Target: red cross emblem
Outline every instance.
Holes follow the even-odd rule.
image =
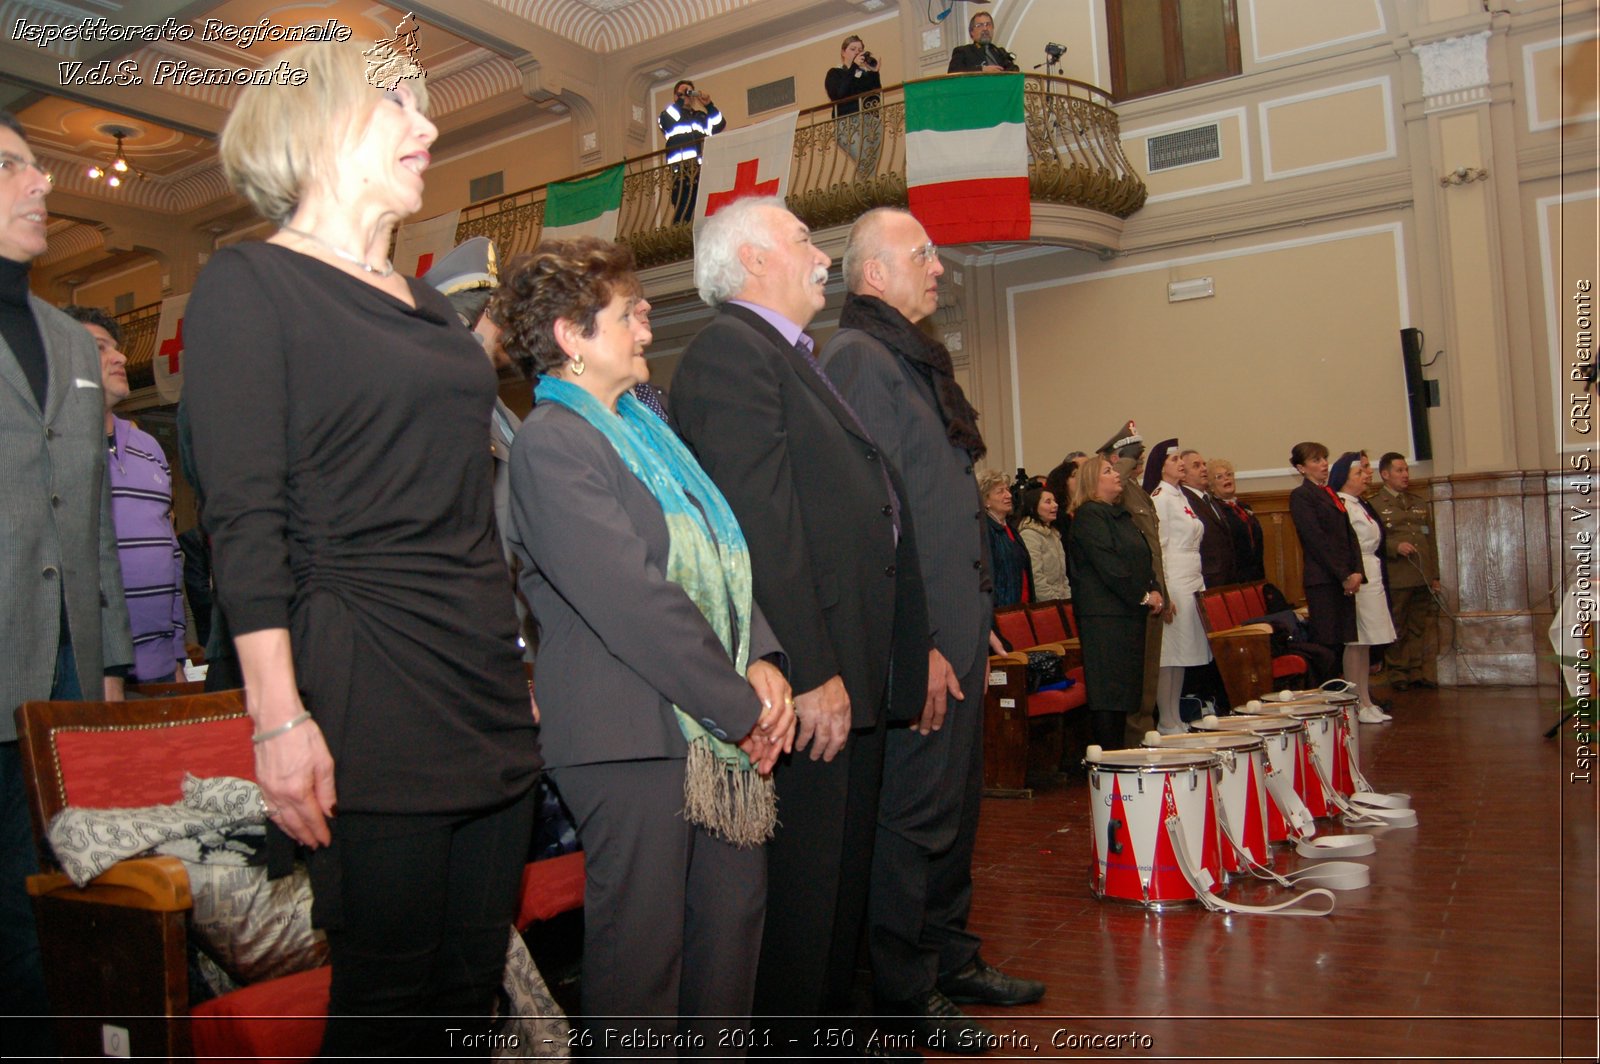
[[[778,194],[779,186],[779,178],[774,178],[764,182],[757,182],[759,159],[751,159],[737,163],[735,181],[732,189],[713,193],[707,197],[706,217],[709,217],[725,206],[740,198],[753,195],[774,196]]]

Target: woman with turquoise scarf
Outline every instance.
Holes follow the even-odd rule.
[[[546,765],[573,814],[587,859],[582,1005],[598,1053],[620,1028],[601,1017],[628,1017],[622,1028],[648,1028],[646,1044],[669,1055],[682,1048],[727,1053],[716,1035],[749,1013],[765,905],[765,843],[777,818],[770,773],[778,756],[792,748],[795,721],[782,651],[753,601],[747,544],[726,502],[670,427],[630,392],[649,375],[643,352],[650,328],[637,311],[640,289],[626,248],[585,237],[548,243],[511,264],[489,309],[506,349],[535,379],[536,406],[517,435],[511,457],[511,545],[522,563],[520,584],[542,633],[535,670]]]

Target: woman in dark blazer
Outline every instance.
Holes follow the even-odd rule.
[[[1082,648],[1093,741],[1105,749],[1123,748],[1127,714],[1139,710],[1142,701],[1146,623],[1150,616],[1160,614],[1165,604],[1157,585],[1150,547],[1119,500],[1123,482],[1113,465],[1101,454],[1086,459],[1073,477],[1070,508],[1073,512],[1068,545],[1069,573]]]
[[[1013,510],[1013,497],[1005,474],[989,469],[978,476],[979,493],[984,507],[990,553],[993,588],[993,605],[997,608],[1034,602],[1031,560],[1027,550],[1009,520]]]
[[[582,1009],[591,1016],[630,1016],[659,1033],[712,1032],[709,1018],[749,1015],[765,908],[765,843],[776,819],[769,772],[778,756],[792,747],[795,716],[776,641],[753,599],[748,549],[728,504],[677,437],[630,390],[649,375],[642,352],[649,328],[635,314],[639,288],[626,247],[588,238],[548,243],[511,265],[489,309],[507,351],[537,375],[537,404],[516,437],[511,458],[511,546],[522,562],[520,585],[542,634],[535,669],[546,763],[572,813],[587,857]]]
[[[1291,453],[1291,463],[1305,480],[1290,493],[1290,511],[1303,553],[1303,580],[1309,612],[1308,622],[1312,641],[1327,647],[1341,660],[1344,646],[1357,639],[1355,592],[1366,579],[1359,547],[1344,504],[1328,485],[1330,463],[1328,449],[1320,443],[1307,441],[1296,444]]]

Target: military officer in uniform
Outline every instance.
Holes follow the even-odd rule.
[[[1440,587],[1438,559],[1429,501],[1409,491],[1410,477],[1407,459],[1397,452],[1384,453],[1378,469],[1384,485],[1369,498],[1386,531],[1385,549],[1390,604],[1396,639],[1385,654],[1386,672],[1391,687],[1400,692],[1412,687],[1437,688],[1437,634],[1434,596]]]

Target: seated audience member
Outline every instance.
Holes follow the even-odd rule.
[[[1036,601],[1071,600],[1071,589],[1067,577],[1064,544],[1061,534],[1054,525],[1059,507],[1055,496],[1048,488],[1034,487],[1026,490],[1023,496],[1023,516],[1018,530],[1029,555]]]
[[[969,34],[972,43],[954,48],[947,69],[947,73],[974,72],[1017,72],[1018,68],[1011,53],[993,43],[994,23],[992,16],[985,12],[980,12],[969,18]]]
[[[782,652],[754,598],[751,563],[744,536],[725,498],[668,426],[632,394],[649,373],[643,354],[646,329],[634,315],[641,291],[627,247],[587,237],[546,243],[510,264],[489,310],[508,353],[536,378],[536,403],[518,435],[511,456],[511,544],[522,564],[520,582],[541,632],[539,677],[542,741],[550,773],[573,815],[586,856],[582,1012],[594,1017],[632,1017],[662,1036],[693,1031],[714,1045],[713,1031],[750,1014],[765,911],[767,849],[777,816],[770,772],[779,755],[792,749],[795,717],[789,684],[775,663]]]
[[[987,520],[993,585],[993,606],[998,608],[1032,601],[1032,575],[1028,553],[1009,522],[1013,507],[1013,495],[1004,473],[990,469],[978,476],[979,489]]]
[[[1223,458],[1212,458],[1208,463],[1212,493],[1221,504],[1220,508],[1227,522],[1234,547],[1235,573],[1237,581],[1246,583],[1265,579],[1263,529],[1251,506],[1238,498],[1235,468],[1230,460]]]
[[[881,99],[876,92],[881,86],[878,60],[867,51],[860,36],[852,35],[845,39],[841,47],[841,65],[829,69],[825,79],[825,89],[830,100],[838,101],[834,108],[835,138],[840,147],[857,163],[857,174],[868,175],[876,172],[882,141],[882,118],[876,113]]]
[[[83,324],[99,350],[113,515],[135,657],[131,680],[144,683],[184,681],[183,665],[187,657],[183,595],[184,560],[172,522],[172,482],[170,466],[159,443],[150,435],[111,411],[130,394],[125,357],[120,350],[120,326],[98,308],[67,306],[64,312]]]
[[[724,117],[706,93],[698,91],[691,80],[682,79],[674,86],[674,100],[659,113],[658,123],[665,140],[666,161],[673,169],[674,176],[671,194],[673,209],[672,224],[681,224],[694,215],[698,189],[701,148],[706,138],[722,131],[727,126]]]

